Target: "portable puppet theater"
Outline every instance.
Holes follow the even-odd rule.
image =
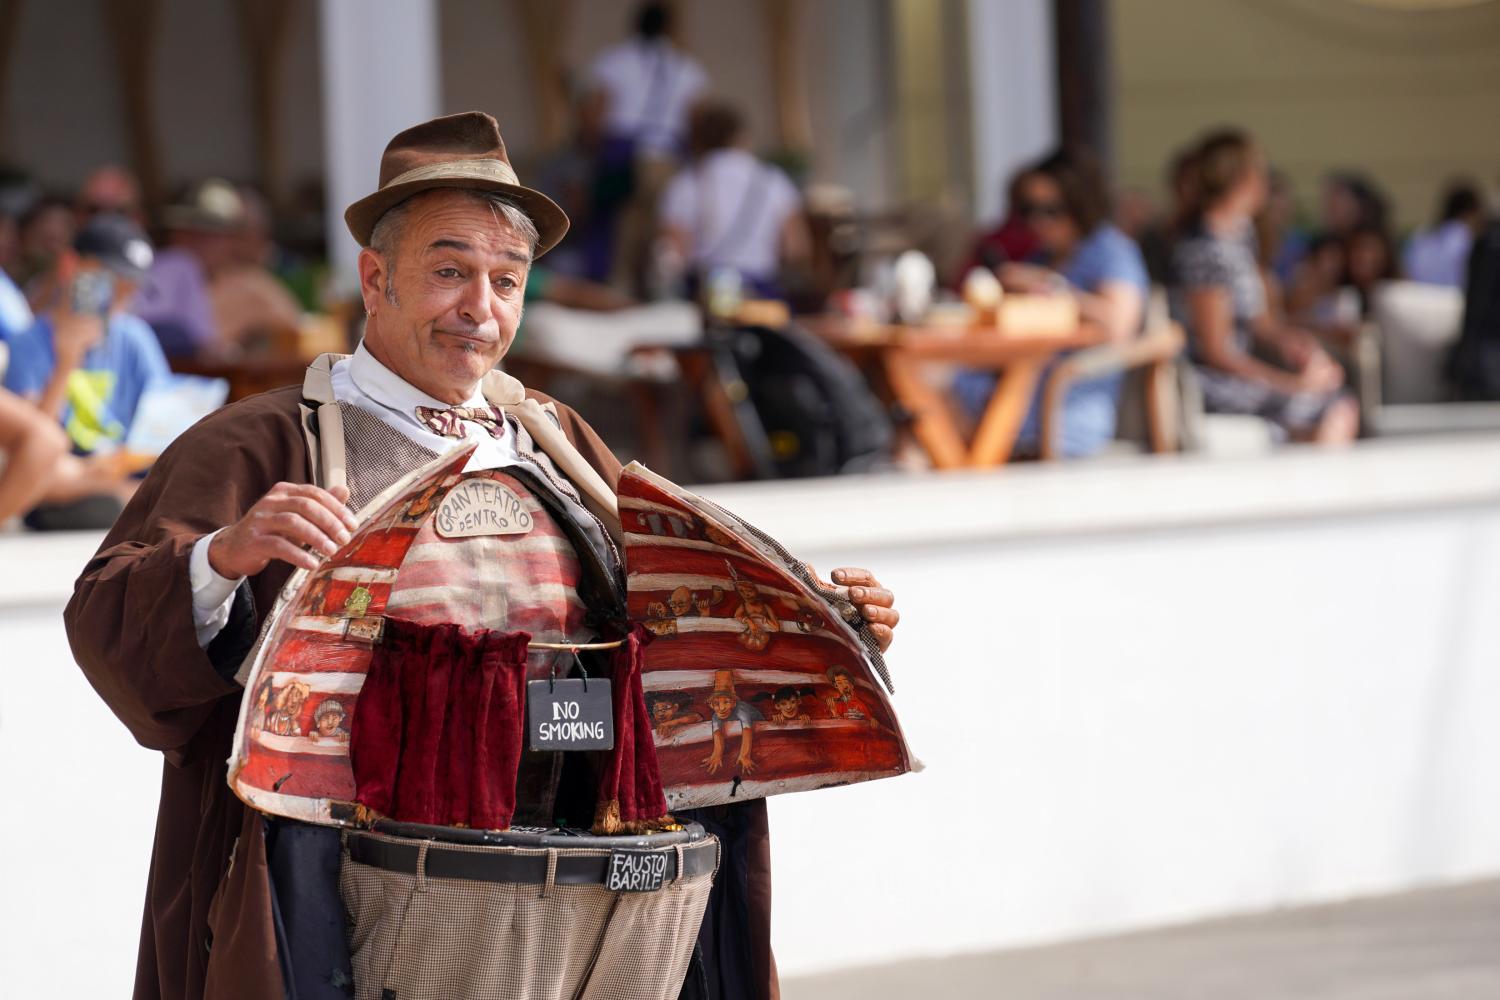
[[[357,996],[445,997],[524,973],[515,995],[676,997],[718,863],[718,843],[693,823],[679,824],[668,811],[903,773],[911,761],[884,688],[878,650],[846,596],[821,584],[768,536],[636,465],[620,482],[620,524],[611,526],[627,572],[621,615],[597,615],[599,581],[586,581],[539,483],[512,468],[465,473],[470,448],[460,447],[400,481],[366,505],[352,540],[317,569],[292,575],[241,678],[247,685],[228,774],[237,796],[267,814],[345,830],[338,886],[354,930],[349,943]],[[558,684],[590,685],[613,734],[603,747],[593,719],[571,719],[557,703]],[[541,723],[551,736],[582,734],[589,749],[536,749]]]

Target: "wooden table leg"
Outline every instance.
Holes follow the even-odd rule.
[[[999,375],[996,386],[986,408],[968,453],[966,464],[978,467],[995,467],[1009,459],[1034,393],[1043,364],[1043,359],[1018,359],[1006,365]]]
[[[885,353],[883,360],[886,382],[895,398],[911,417],[913,433],[931,460],[936,469],[949,469],[963,467],[969,462],[968,450],[962,436],[954,424],[947,400],[923,379],[914,362],[896,349]]]
[[[705,351],[677,351],[677,359],[688,384],[696,390],[702,403],[708,423],[725,448],[734,474],[737,479],[751,478],[755,472],[755,465],[734,413],[734,403],[727,395],[725,387],[715,374],[712,360]]]

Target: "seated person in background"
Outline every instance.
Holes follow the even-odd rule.
[[[685,265],[689,289],[694,290],[714,270],[725,269],[739,273],[748,297],[779,298],[778,275],[783,266],[802,262],[810,253],[811,239],[798,191],[783,171],[758,159],[745,148],[744,119],[737,109],[724,104],[711,103],[700,106],[693,114],[689,132],[692,162],[673,177],[664,191],[659,208],[659,221],[664,244]]]
[[[1030,294],[1068,295],[1076,300],[1081,318],[1100,327],[1110,343],[1126,342],[1140,333],[1150,283],[1144,262],[1137,246],[1109,221],[1109,204],[1101,174],[1095,164],[1079,156],[1058,151],[1022,173],[1015,210],[1036,236],[1039,248],[1031,263],[1007,263],[996,272],[1006,291]],[[1070,458],[1092,454],[1106,446],[1114,437],[1122,375],[1117,374],[1074,384],[1064,400],[1060,452]],[[977,416],[986,404],[995,383],[993,374],[970,372],[961,374],[954,387],[961,402]],[[1040,438],[1040,384],[1017,441],[1022,450],[1034,450]]]
[[[0,525],[43,499],[67,453],[67,438],[60,428],[33,406],[10,392],[0,389]]]
[[[1199,149],[1199,204],[1194,225],[1174,249],[1171,310],[1189,333],[1189,354],[1196,366],[1208,411],[1255,415],[1272,422],[1279,436],[1329,443],[1349,442],[1358,434],[1359,412],[1354,398],[1342,392],[1344,371],[1310,334],[1277,324],[1267,307],[1265,286],[1258,266],[1252,221],[1266,194],[1266,166],[1261,152],[1249,135],[1233,129],[1212,134]],[[1277,356],[1279,365],[1256,356],[1256,347]]]
[[[50,274],[59,257],[69,250],[76,232],[75,218],[72,206],[66,199],[50,196],[39,198],[20,219],[17,269],[13,276],[16,282],[27,294],[34,307],[37,300],[47,296],[48,292],[44,287],[46,275]]]
[[[213,278],[234,261],[238,237],[245,220],[245,209],[238,191],[227,181],[212,179],[193,187],[181,202],[167,207],[162,216],[169,246],[159,252],[130,309],[150,325],[166,354],[175,357],[217,353],[221,348],[220,332],[208,289]]]
[[[78,232],[74,252],[61,257],[47,286],[55,290],[51,300],[40,304],[37,318],[28,331],[8,339],[9,357],[3,387],[33,402],[47,418],[61,423],[80,462],[42,498],[50,505],[67,505],[88,499],[87,510],[39,509],[27,521],[35,526],[107,526],[119,509],[118,498],[131,492],[128,471],[115,453],[124,441],[143,393],[150,384],[169,375],[168,365],[148,325],[124,309],[151,263],[151,246],[138,226],[121,216],[98,215]]]
[[[129,170],[116,165],[104,165],[91,172],[80,187],[75,202],[75,208],[78,224],[83,225],[96,214],[105,213],[121,215],[144,227],[146,223],[139,182]]]
[[[965,277],[973,268],[980,267],[995,270],[1008,261],[1021,261],[1029,259],[1038,249],[1035,232],[1018,213],[1018,207],[1022,200],[1021,187],[1027,176],[1027,171],[1021,171],[1011,179],[1006,195],[1007,212],[1005,217],[997,227],[978,236],[967,259],[951,284],[955,289],[960,288]]]
[[[35,319],[26,297],[7,270],[0,266],[0,343],[28,329]],[[16,219],[6,213],[0,204],[0,229],[16,230]],[[4,366],[3,361],[0,361],[0,371]]]
[[[289,290],[269,269],[276,248],[271,237],[271,217],[266,201],[253,189],[243,187],[238,190],[243,210],[242,223],[234,234],[225,264],[213,274],[208,291],[218,332],[218,350],[225,355],[241,353],[255,338],[269,338],[281,333],[295,333],[301,321],[302,309]]]
[[[1449,182],[1443,195],[1439,213],[1432,227],[1412,235],[1405,248],[1403,263],[1407,278],[1413,281],[1462,289],[1465,283],[1470,252],[1475,238],[1484,224],[1485,216],[1483,201],[1477,186],[1467,181]]]

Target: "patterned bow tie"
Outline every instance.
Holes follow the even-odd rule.
[[[415,408],[417,418],[435,433],[445,437],[458,439],[465,436],[462,426],[462,421],[470,421],[483,427],[496,439],[504,436],[504,421],[500,410],[495,406],[473,407],[453,407],[442,409],[419,406]]]

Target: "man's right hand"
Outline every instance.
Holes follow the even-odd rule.
[[[237,579],[258,574],[273,560],[281,560],[299,568],[316,569],[322,556],[333,555],[350,537],[358,522],[345,505],[349,491],[342,486],[331,491],[310,485],[281,482],[272,487],[239,521],[218,533],[208,547],[208,562],[216,573],[228,579]]]

